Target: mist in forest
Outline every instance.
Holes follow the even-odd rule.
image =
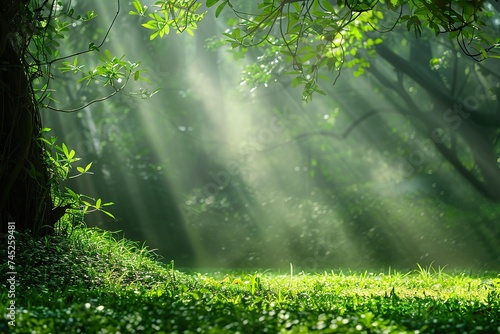
[[[429,128],[422,119],[435,115],[450,128],[460,128],[474,109],[486,108],[498,98],[486,89],[495,84],[481,77],[482,67],[459,53],[445,53],[441,42],[387,36],[387,47],[419,67],[424,55],[415,55],[411,50],[430,50],[442,63],[436,62],[434,72],[452,78],[443,62],[452,62],[479,74],[465,78],[456,76],[456,84],[463,85],[463,108],[459,110],[428,97],[426,88],[406,79],[391,87],[405,71],[381,56],[373,60],[369,72],[357,77],[347,67],[336,82],[323,82],[324,96],[317,93],[310,102],[301,101],[301,87],[294,87],[286,73],[257,88],[244,81],[246,67],[262,56],[257,50],[238,60],[226,47],[218,47],[216,39],[224,30],[223,22],[207,18],[193,36],[173,35],[151,42],[146,32],[125,27],[139,23],[124,13],[119,18],[104,47],[133,61],[140,61],[150,82],[133,82],[127,88],[129,92],[92,105],[77,113],[56,113],[44,109],[44,122],[59,139],[75,150],[85,165],[93,160],[93,174],[69,180],[64,184],[78,192],[116,203],[110,209],[117,221],[101,213],[86,216],[87,225],[100,227],[145,244],[169,262],[173,260],[179,268],[274,268],[286,270],[291,262],[296,270],[323,270],[337,268],[415,268],[416,264],[481,269],[494,267],[500,258],[500,208],[476,188],[468,176],[456,168],[439,145],[445,140],[456,141],[456,156],[473,164],[474,156],[460,137],[454,138],[442,128]],[[106,94],[101,89],[81,83],[75,92],[57,86],[54,96],[64,108],[71,109]],[[80,31],[85,36],[104,30],[111,17],[103,16],[94,23],[99,28]],[[76,38],[66,46],[69,52],[83,47]],[[142,98],[157,88],[161,89],[149,99]],[[277,55],[269,61],[284,61]]]

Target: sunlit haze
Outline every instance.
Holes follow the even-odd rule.
[[[485,200],[443,156],[429,130],[406,111],[412,103],[424,116],[446,107],[433,105],[422,87],[405,78],[397,89],[379,78],[385,77],[398,84],[398,71],[381,58],[374,59],[368,72],[355,78],[353,69],[345,68],[336,83],[320,79],[325,95],[315,94],[310,102],[302,101],[302,87],[293,87],[292,78],[284,74],[272,78],[268,84],[256,87],[241,80],[248,64],[260,55],[258,49],[237,60],[227,47],[210,46],[206,39],[221,34],[226,28],[222,22],[207,16],[193,36],[172,34],[160,40],[150,41],[147,31],[126,28],[138,24],[135,17],[120,15],[103,49],[141,64],[151,82],[130,82],[126,92],[159,92],[148,99],[120,94],[77,113],[64,114],[43,110],[44,124],[80,156],[83,165],[93,161],[93,174],[69,180],[65,184],[82,193],[116,203],[108,208],[117,219],[98,213],[88,215],[85,223],[112,231],[120,230],[122,235],[154,249],[167,262],[173,260],[179,268],[271,268],[287,270],[291,262],[296,269],[321,271],[330,268],[413,268],[415,264],[469,268],[488,268],[494,265],[500,253],[497,205]],[[74,108],[105,93],[98,88],[80,83],[78,90],[68,93],[62,80],[54,95],[63,108]],[[475,93],[476,78],[456,78],[464,85],[463,102],[484,107],[496,101],[497,96]],[[114,12],[111,4],[99,3],[104,14],[94,23],[96,36],[101,36]],[[396,52],[407,54],[410,41],[396,38],[391,42]],[[471,152],[462,147],[455,154],[467,166],[473,164]],[[474,63],[465,57],[455,56],[460,65],[475,70]],[[82,48],[76,40],[65,45],[68,54]],[[464,143],[456,137],[457,148]]]

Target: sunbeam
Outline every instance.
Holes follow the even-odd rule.
[[[72,180],[79,192],[115,202],[115,223],[105,215],[88,216],[87,224],[124,232],[126,237],[146,242],[168,261],[172,260],[184,267],[286,267],[292,262],[298,270],[319,270],[332,267],[362,268],[388,266],[410,268],[416,263],[464,267],[491,263],[500,250],[488,233],[495,230],[490,223],[497,215],[497,206],[481,200],[484,194],[494,195],[494,191],[480,188],[481,176],[490,177],[498,166],[491,166],[489,153],[471,150],[470,129],[464,125],[466,118],[454,118],[419,80],[412,72],[406,73],[384,57],[400,61],[400,55],[407,57],[412,41],[390,42],[399,53],[397,57],[382,49],[380,56],[372,60],[364,75],[359,76],[356,63],[344,66],[340,80],[306,103],[301,99],[300,84],[284,75],[286,62],[282,56],[258,48],[241,58],[238,50],[228,48],[214,37],[228,31],[228,26],[212,20],[201,22],[193,37],[186,34],[173,35],[157,43],[150,42],[148,35],[136,30],[124,35],[122,30],[136,18],[120,16],[101,50],[109,49],[111,54],[141,62],[150,81],[131,80],[125,93],[87,108],[77,116],[46,115],[47,122],[60,125],[53,129],[80,153],[85,162],[94,161],[94,174]],[[69,108],[75,108],[84,99],[98,98],[102,92],[80,83],[77,91],[59,95]],[[491,95],[475,92],[464,100],[475,108],[495,101]],[[464,82],[464,91],[471,92],[475,83],[493,86],[485,77]],[[108,4],[98,3],[103,14],[100,24],[110,21],[113,16]],[[272,79],[259,86],[259,69]],[[446,127],[463,127],[464,134],[450,134]],[[85,134],[65,126],[70,118]],[[471,71],[467,62],[457,56],[456,62]],[[139,99],[158,89],[150,99]],[[456,84],[444,82],[452,88]]]

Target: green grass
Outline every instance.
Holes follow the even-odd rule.
[[[27,333],[274,333],[282,332],[297,333],[500,333],[500,280],[497,275],[489,273],[478,275],[448,272],[440,268],[416,266],[416,270],[408,273],[393,271],[380,273],[374,272],[331,271],[319,273],[295,273],[292,266],[288,273],[275,273],[268,271],[243,272],[183,273],[158,262],[153,253],[127,240],[116,241],[112,234],[95,229],[77,228],[68,236],[55,236],[35,239],[23,234],[16,234],[16,327],[9,326],[9,319],[5,315],[0,321],[0,332]],[[10,301],[7,294],[7,284],[5,278],[1,283],[1,306],[5,314]],[[2,244],[1,257],[7,259],[6,247]],[[2,273],[8,272],[7,265],[1,263]]]

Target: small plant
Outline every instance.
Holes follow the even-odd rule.
[[[250,289],[251,295],[255,295],[258,290],[262,289],[261,282],[260,278],[257,272],[253,272],[255,273],[250,277]]]
[[[417,263],[418,270],[417,271],[422,281],[426,283],[431,282],[434,277],[437,277],[438,280],[441,280],[445,275],[443,270],[447,267],[445,266],[443,267],[439,266],[436,270],[433,266],[433,262],[432,262],[426,267],[422,267],[421,265]]]
[[[59,206],[70,207],[69,212],[74,217],[78,217],[82,220],[83,215],[98,211],[103,213],[114,219],[113,214],[103,208],[113,205],[113,202],[109,202],[103,203],[101,198],[96,199],[86,195],[78,194],[66,186],[63,191],[61,188],[65,180],[80,177],[86,174],[93,174],[90,170],[92,166],[92,162],[88,163],[85,167],[80,166],[76,166],[76,173],[72,175],[75,163],[79,161],[74,150],[70,149],[63,143],[58,146],[57,137],[53,136],[48,139],[42,136],[39,140],[46,145],[46,160],[48,161],[52,176],[51,181],[51,186],[53,193],[53,198]],[[42,133],[46,134],[50,132],[51,128],[44,128]]]

